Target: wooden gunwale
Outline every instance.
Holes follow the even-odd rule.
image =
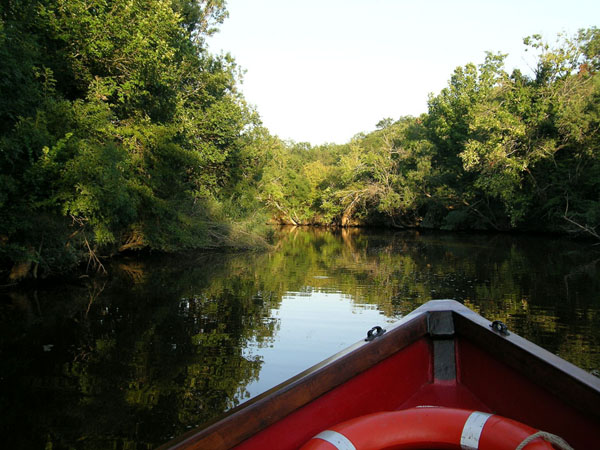
[[[427,335],[427,313],[415,311],[401,320],[381,336],[370,342],[361,341],[355,344],[270,390],[232,410],[223,417],[200,431],[194,430],[160,447],[159,450],[170,449],[231,448],[309,403],[316,398],[333,389]]]
[[[594,416],[596,420],[600,420],[600,379],[523,338],[513,333],[504,336],[492,330],[489,321],[461,305],[453,311],[455,330],[458,337],[464,337],[470,342],[474,343],[496,360],[503,363],[565,403],[589,416]]]
[[[600,421],[600,379],[569,363],[513,333],[503,335],[491,329],[490,322],[461,304],[452,300],[435,300],[424,304],[392,326],[386,333],[371,342],[359,342],[274,388],[228,412],[225,416],[202,430],[194,430],[162,446],[159,450],[174,449],[225,449],[233,447],[291,414],[373,366],[421,339],[452,339],[456,342],[462,339],[474,345],[497,361],[550,393],[594,422]],[[456,357],[458,380],[460,384],[460,351]]]

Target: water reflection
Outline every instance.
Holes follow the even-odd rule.
[[[245,354],[259,357],[263,364],[260,376],[246,387],[248,396],[257,395],[290,378],[305,369],[344,349],[366,335],[367,330],[377,325],[394,322],[393,318],[386,317],[377,309],[376,305],[355,303],[347,296],[339,292],[316,290],[307,290],[303,292],[288,292],[283,298],[280,306],[272,311],[271,316],[277,320],[279,325],[276,336],[269,346],[256,345],[252,341],[247,348]]]
[[[343,232],[295,229],[281,232],[273,253],[233,255],[220,254],[118,261],[110,269],[110,277],[83,278],[75,285],[62,284],[35,291],[0,292],[0,447],[9,448],[145,449],[153,447],[219,414],[360,339],[371,326],[392,321],[432,298],[455,298],[487,317],[505,321],[511,329],[590,371],[600,369],[600,255],[590,246],[559,239],[485,235]]]

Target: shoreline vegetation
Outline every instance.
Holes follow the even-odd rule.
[[[139,250],[174,253],[197,249],[268,248],[272,233],[266,223],[346,227],[371,226],[449,230],[477,230],[557,233],[600,240],[600,30],[595,27],[557,38],[553,45],[537,34],[524,39],[524,50],[536,54],[537,62],[532,75],[506,71],[502,53],[486,53],[483,63],[456,67],[443,91],[429,97],[427,114],[381,120],[374,132],[357,134],[349,143],[316,146],[284,141],[270,134],[238,90],[242,72],[231,55],[210,55],[205,42],[228,16],[224,1],[158,0],[8,0],[0,9],[0,285],[55,276],[82,266],[101,271],[106,257]]]

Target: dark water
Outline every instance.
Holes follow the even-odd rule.
[[[455,298],[490,319],[501,319],[514,331],[589,371],[600,371],[600,247],[560,239],[491,235],[341,232],[295,230],[282,232],[275,250],[269,253],[233,255],[219,254],[117,261],[110,268],[110,276],[82,278],[77,284],[27,291],[0,291],[0,448],[31,449],[150,449],[210,419],[362,338],[371,326],[391,322],[432,298]]]

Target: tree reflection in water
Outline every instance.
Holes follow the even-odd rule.
[[[0,445],[4,448],[148,449],[215,417],[262,389],[281,380],[276,377],[301,371],[321,358],[320,353],[360,339],[355,332],[374,320],[392,321],[432,298],[455,298],[489,318],[504,320],[512,330],[590,371],[600,369],[600,256],[588,246],[554,238],[402,232],[397,233],[292,229],[280,231],[275,251],[267,253],[193,255],[115,261],[108,277],[84,277],[76,284],[0,293],[0,412],[2,416]]]

